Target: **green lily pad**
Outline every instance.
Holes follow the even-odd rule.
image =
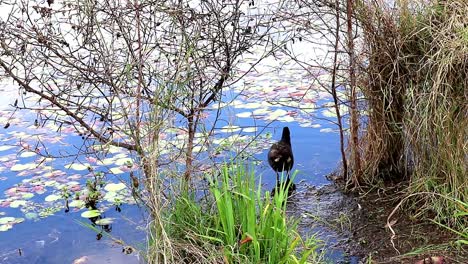
[[[0,232],[2,232],[7,231],[13,227],[13,225],[9,224],[3,224],[5,225],[0,225]]]
[[[103,188],[107,191],[110,192],[115,192],[125,189],[126,187],[124,183],[110,183],[108,184]]]
[[[48,180],[50,181],[45,181],[43,185],[46,186],[53,186],[57,184],[58,183],[54,180]]]
[[[256,132],[257,131],[257,127],[247,127],[243,129],[243,132],[250,133]]]
[[[16,219],[13,217],[3,217],[1,218],[0,219],[0,224],[6,224],[14,221]]]
[[[121,158],[116,160],[114,164],[118,166],[128,165],[126,164],[130,163],[133,164],[133,160],[132,159],[127,157],[128,158]]]
[[[49,196],[45,197],[45,201],[47,202],[51,202],[61,199],[61,196],[56,195],[54,194],[50,194],[52,195],[47,195]]]
[[[19,208],[17,207],[22,206],[26,205],[26,201],[24,200],[16,200],[10,203],[10,205],[11,208]]]
[[[232,125],[228,125],[223,127],[222,127],[220,131],[220,132],[227,133],[231,133],[236,132],[242,129],[238,126]]]
[[[36,220],[38,217],[37,213],[31,212],[25,214],[26,219],[31,220]]]
[[[66,167],[64,168],[71,169],[79,171],[87,170],[90,165],[86,163],[87,164],[72,163],[74,164],[70,164],[64,166]]]
[[[13,148],[16,146],[8,146],[4,145],[6,146],[0,146],[0,151],[5,151]]]
[[[14,218],[16,219],[12,222],[15,224],[18,224],[24,222],[25,220],[25,218]]]
[[[35,156],[37,155],[37,153],[30,151],[26,151],[28,152],[24,152],[20,154],[20,157],[25,158]]]
[[[35,196],[34,195],[33,193],[24,193],[23,195],[22,193],[22,198],[25,199],[30,199]]]
[[[108,158],[101,160],[97,161],[97,164],[100,165],[111,165],[115,163],[115,159],[113,158]]]
[[[110,169],[110,172],[114,174],[121,174],[125,172],[123,171],[118,167],[114,167]]]
[[[113,191],[110,191],[106,193],[103,198],[105,200],[113,202],[115,197],[117,196],[117,193]]]
[[[17,164],[13,165],[10,169],[12,171],[20,171],[34,169],[36,166],[37,165],[33,163],[30,163],[26,164]]]
[[[73,201],[69,203],[70,208],[71,207],[82,208],[85,206],[85,202],[81,200],[73,200]]]
[[[81,214],[82,217],[87,218],[91,218],[99,216],[102,213],[98,210],[88,210],[90,211],[86,211]]]
[[[118,200],[122,200],[126,197],[122,195],[114,192],[109,192],[103,197],[103,201],[104,200],[110,203],[114,203]]]
[[[104,218],[97,220],[95,223],[98,225],[108,225],[113,223],[115,219],[116,218]]]

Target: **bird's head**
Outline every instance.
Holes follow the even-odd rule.
[[[281,141],[286,142],[289,144],[291,144],[290,137],[290,131],[288,127],[284,127],[282,132],[282,136]]]

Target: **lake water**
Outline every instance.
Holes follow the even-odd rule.
[[[5,80],[0,86],[0,127],[9,124],[8,128],[0,130],[0,263],[18,264],[22,263],[55,264],[71,263],[75,260],[87,259],[89,263],[138,263],[140,259],[134,254],[122,254],[122,246],[105,236],[97,240],[97,232],[83,226],[92,222],[80,215],[87,209],[70,206],[70,211],[65,214],[63,188],[84,191],[87,180],[93,180],[93,174],[86,169],[92,165],[96,171],[105,171],[106,179],[101,191],[106,194],[104,201],[98,204],[105,218],[114,218],[110,234],[113,238],[122,240],[138,249],[144,249],[145,233],[140,227],[145,227],[145,213],[134,204],[129,189],[118,185],[122,180],[127,183],[128,175],[125,164],[131,157],[126,151],[113,147],[110,153],[97,159],[75,156],[83,147],[83,138],[68,127],[59,132],[57,126],[50,122],[44,126],[35,124],[36,113],[26,111],[13,113],[11,105],[18,96],[12,81]],[[329,77],[325,72],[308,73],[285,57],[277,56],[277,58],[269,58],[257,65],[253,71],[223,93],[223,103],[207,110],[208,116],[204,121],[209,128],[214,122],[215,111],[221,107],[221,116],[214,126],[215,136],[212,143],[219,146],[228,138],[227,150],[240,150],[254,137],[259,136],[259,142],[250,152],[260,162],[255,169],[265,189],[270,190],[275,184],[276,176],[266,161],[267,151],[272,142],[280,139],[283,126],[288,126],[291,131],[291,138],[295,159],[294,170],[298,170],[296,181],[319,187],[329,184],[326,175],[334,171],[339,165],[339,137],[335,126],[330,122],[335,120],[333,109],[328,108],[331,97],[316,81],[329,82]],[[306,61],[308,56],[317,59],[324,55],[324,50],[312,49],[297,41],[293,46],[300,56]],[[37,145],[38,139],[46,145],[51,154],[68,158],[45,159],[35,153],[35,148],[44,149],[42,145]],[[255,57],[242,59],[241,72],[255,63]],[[339,260],[342,254],[338,251],[329,255]],[[115,197],[122,202],[116,211]],[[276,69],[281,64],[281,71]]]
[[[34,124],[34,114],[25,112],[16,113],[13,120],[8,120],[12,112],[3,107],[0,120],[3,126],[8,121],[11,127],[1,130],[0,138],[2,142],[0,154],[0,218],[13,217],[18,223],[10,221],[6,224],[11,229],[0,232],[0,263],[71,263],[82,256],[98,263],[138,263],[136,255],[125,255],[121,253],[122,247],[106,237],[96,241],[96,232],[82,226],[78,222],[91,223],[79,215],[84,211],[72,208],[69,213],[64,212],[64,203],[60,190],[65,186],[83,189],[86,179],[92,178],[85,168],[68,166],[79,161],[90,163],[98,168],[101,166],[111,170],[119,160],[129,157],[127,153],[118,149],[109,155],[113,161],[99,163],[80,156],[77,161],[73,155],[68,158],[45,160],[31,152],[19,152],[23,147],[32,148],[38,134],[44,143],[49,145],[50,152],[58,154],[73,153],[82,145],[81,137],[73,133],[55,133],[53,125],[37,128]],[[299,171],[296,178],[296,183],[302,181],[315,186],[322,186],[329,183],[325,176],[337,168],[339,160],[339,138],[334,126],[326,120],[330,118],[329,110],[318,108],[330,99],[323,92],[313,91],[281,75],[276,82],[272,77],[251,75],[244,82],[255,80],[255,87],[237,86],[225,93],[225,101],[230,103],[223,107],[222,115],[216,126],[217,138],[221,139],[234,136],[247,136],[271,134],[272,138],[267,142],[279,140],[283,126],[289,126],[295,159],[294,169]],[[105,217],[116,219],[112,225],[111,236],[143,249],[145,234],[139,227],[145,226],[144,213],[134,205],[123,203],[119,213],[111,202],[103,202],[101,208],[105,210]],[[255,158],[262,161],[256,169],[266,189],[271,189],[275,183],[275,174],[268,165],[266,159],[269,143],[256,149]],[[14,92],[9,84],[3,84],[2,98],[10,102],[14,101]],[[116,183],[128,177],[126,172],[115,175],[107,174],[107,183]],[[305,105],[315,108],[303,110],[299,108]],[[60,199],[47,199],[51,195],[57,195]],[[132,202],[127,192],[121,195]],[[40,164],[38,168],[28,167],[32,164]],[[280,100],[283,104],[277,106],[274,102]],[[256,127],[257,131],[253,132],[252,127]],[[315,95],[307,97],[310,92]]]

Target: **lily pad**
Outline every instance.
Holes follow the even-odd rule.
[[[7,231],[13,227],[11,224],[3,224],[5,225],[0,225],[0,232],[2,232]]]
[[[34,195],[33,193],[23,193],[22,196],[23,199],[30,199],[35,196]]]
[[[90,165],[88,163],[84,164],[75,163],[71,164],[65,165],[65,168],[79,171],[87,170]]]
[[[116,218],[104,218],[97,220],[95,223],[98,225],[108,225],[113,223],[115,219]]]
[[[0,224],[6,224],[14,221],[16,219],[13,217],[1,217],[0,220]]]
[[[240,118],[248,118],[252,116],[252,112],[240,112],[242,113],[237,113],[236,116]]]
[[[107,191],[110,192],[116,192],[126,188],[125,184],[121,183],[110,183],[108,184],[103,188]]]
[[[247,127],[243,129],[243,132],[248,133],[252,133],[257,131],[257,127]]]
[[[11,208],[19,208],[17,207],[22,206],[26,205],[26,201],[24,200],[16,200],[10,203],[10,205]]]
[[[13,222],[14,224],[18,224],[24,222],[25,220],[25,218],[15,218]]]
[[[110,172],[114,174],[121,174],[125,172],[123,171],[118,167],[114,167],[110,169]]]
[[[61,199],[61,196],[53,194],[50,195],[49,194],[46,198],[45,196],[45,201],[47,202],[51,202]]]
[[[24,152],[20,154],[20,157],[25,158],[32,157],[37,155],[37,153],[30,151],[26,151],[28,152]]]
[[[105,158],[107,159],[99,160],[96,162],[98,165],[111,165],[115,163],[115,159],[113,158]]]
[[[270,113],[269,114],[266,118],[268,120],[275,120],[286,115],[287,115],[287,111],[283,109],[278,109]]]
[[[70,207],[83,208],[85,206],[85,202],[81,200],[74,200],[70,202],[69,205]]]
[[[261,109],[257,109],[253,111],[253,115],[264,115],[270,112],[270,110],[265,108],[259,108]]]
[[[293,122],[295,121],[294,117],[290,116],[286,115],[288,116],[283,116],[278,118],[277,120],[283,122]]]
[[[20,171],[34,169],[36,166],[37,165],[33,163],[30,163],[26,164],[17,164],[13,165],[10,169],[12,171]]]
[[[229,133],[237,132],[238,131],[242,129],[238,126],[232,125],[233,126],[229,125],[227,126],[225,126],[221,128],[220,132]]]
[[[81,217],[87,218],[91,218],[99,216],[102,213],[98,210],[88,210],[90,211],[86,211],[81,214]]]
[[[16,146],[0,146],[0,151],[5,151],[13,148]]]
[[[37,213],[31,212],[25,214],[26,219],[31,220],[36,220],[38,217]]]
[[[115,161],[115,165],[120,166],[121,166],[129,164],[133,164],[133,162],[131,158],[121,158]]]

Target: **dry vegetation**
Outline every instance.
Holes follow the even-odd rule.
[[[468,54],[468,3],[464,1],[399,1],[396,9],[377,1],[361,1],[356,10],[364,35],[363,43],[364,49],[362,64],[360,86],[366,99],[368,116],[361,140],[364,170],[361,179],[369,185],[383,187],[382,183],[408,181],[406,193],[409,197],[403,204],[413,209],[414,217],[428,216],[432,220],[440,224],[454,227],[461,237],[460,243],[466,243],[467,233],[467,216],[468,182],[466,177],[467,147],[466,135],[468,124],[467,118]]]

